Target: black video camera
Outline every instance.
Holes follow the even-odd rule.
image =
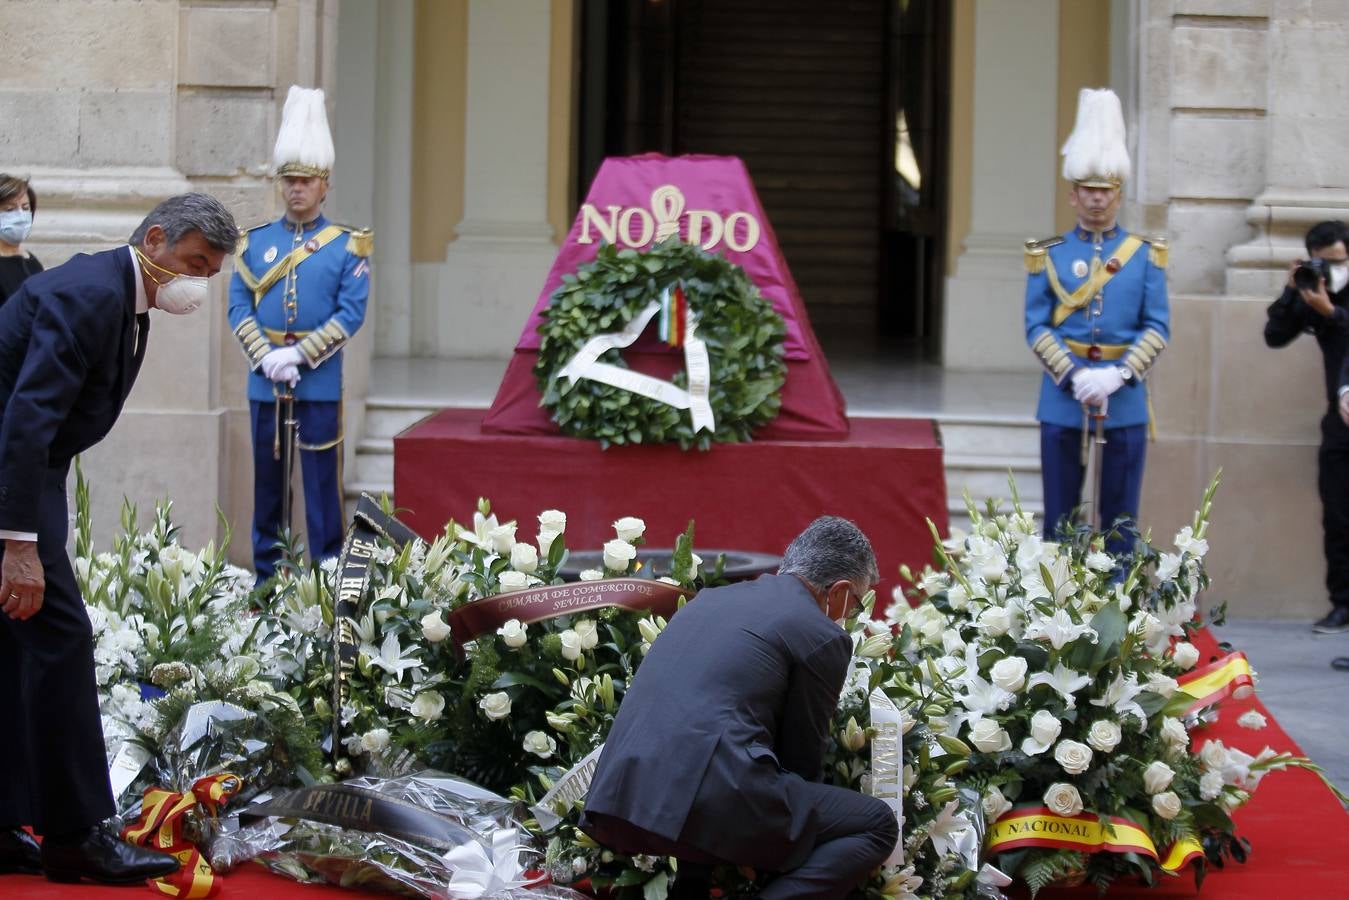
[[[1299,290],[1316,291],[1323,280],[1329,283],[1330,262],[1321,258],[1313,258],[1309,260],[1301,261],[1293,273],[1294,284]]]

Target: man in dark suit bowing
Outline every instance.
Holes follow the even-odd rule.
[[[179,315],[193,311],[208,298],[207,277],[217,274],[239,236],[232,216],[216,199],[196,192],[167,199],[147,216],[124,247],[77,257],[29,279],[0,309],[0,610],[0,723],[9,733],[0,743],[0,872],[44,872],[50,880],[136,884],[175,871],[174,857],[125,844],[100,824],[115,812],[108,774],[95,681],[91,627],[66,552],[68,509],[65,486],[71,458],[100,441],[113,426],[140,370],[148,336],[150,308]],[[41,848],[19,827],[27,824],[44,837]]]
[[[855,791],[819,784],[828,728],[849,668],[852,640],[838,624],[879,578],[871,543],[851,521],[825,516],[812,523],[788,547],[778,574],[703,592],[676,614],[654,643],[628,688],[591,782],[581,826],[597,841],[625,852],[674,856],[682,862],[675,895],[707,897],[705,885],[689,884],[688,873],[706,864],[727,863],[778,873],[759,893],[765,899],[842,897],[889,855],[899,835],[895,816],[883,802]]]

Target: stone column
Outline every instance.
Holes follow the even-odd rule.
[[[509,355],[541,288],[556,251],[547,206],[549,91],[550,0],[520,0],[507,4],[485,0],[469,0],[464,214],[441,271],[434,310],[421,309],[435,317],[424,324],[437,335],[437,354],[442,356],[489,357]]]
[[[1024,291],[1023,244],[1027,238],[1043,237],[1054,232],[1054,199],[1058,190],[1055,103],[1057,83],[1058,0],[1027,0],[1013,4],[989,0],[976,0],[971,225],[953,276],[947,279],[943,358],[946,369],[1033,370],[1038,367],[1024,343],[1023,306]]]

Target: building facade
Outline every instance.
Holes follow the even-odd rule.
[[[40,201],[30,246],[49,267],[73,253],[120,244],[157,200],[194,187],[222,197],[245,227],[282,211],[266,171],[283,96],[292,82],[327,89],[337,149],[329,217],[375,228],[374,282],[368,322],[348,352],[347,455],[357,452],[372,357],[504,357],[511,351],[598,154],[618,148],[684,150],[742,145],[781,237],[816,320],[846,328],[888,315],[887,292],[925,297],[897,308],[912,347],[952,371],[1033,372],[1037,365],[1021,339],[1022,241],[1063,230],[1071,221],[1056,151],[1071,126],[1079,87],[1111,85],[1125,102],[1136,176],[1126,185],[1125,226],[1170,237],[1173,339],[1152,380],[1159,438],[1150,448],[1143,517],[1163,539],[1185,523],[1213,471],[1224,471],[1212,534],[1214,595],[1243,615],[1309,617],[1323,612],[1320,510],[1315,488],[1317,421],[1324,408],[1317,349],[1309,340],[1272,352],[1260,340],[1264,316],[1310,223],[1349,216],[1349,115],[1337,100],[1349,93],[1340,52],[1349,38],[1349,6],[1330,0],[957,0],[910,22],[913,5],[860,0],[837,4],[840,21],[819,25],[805,7],[739,0],[740,18],[716,19],[727,6],[683,0],[608,5],[576,0],[11,0],[0,7],[14,62],[0,76],[0,170],[31,175]],[[171,496],[189,546],[224,536],[215,509],[245,531],[252,504],[243,361],[225,323],[223,278],[211,313],[156,323],[143,373],[112,436],[87,456],[100,538],[107,539],[123,494],[140,505]],[[877,130],[878,147],[905,137],[881,197],[883,225],[844,240],[866,195],[842,182],[801,182],[789,153],[792,107],[744,135],[717,131],[740,118],[726,89],[790,53],[790,70],[812,73],[793,91],[804,105],[815,92],[847,133],[846,106],[871,102],[846,79],[882,79],[873,101],[891,120]],[[857,272],[873,267],[878,287],[812,299],[810,269],[842,258]],[[882,5],[882,36],[872,69],[856,25]],[[841,172],[851,165],[842,139],[803,150]],[[932,264],[921,284],[894,280]],[[771,26],[776,49],[753,44]],[[817,262],[806,249],[836,239]]]

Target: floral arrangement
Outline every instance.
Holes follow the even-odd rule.
[[[1056,881],[1089,880],[1103,888],[1122,874],[1156,880],[1174,848],[1196,848],[1185,860],[1242,854],[1230,816],[1269,771],[1311,762],[1269,750],[1253,757],[1212,740],[1195,748],[1206,712],[1183,688],[1200,659],[1187,637],[1197,628],[1196,597],[1204,587],[1211,486],[1192,524],[1176,537],[1174,554],[1141,542],[1130,556],[1112,556],[1085,530],[1050,543],[1021,508],[972,510],[973,533],[937,545],[938,568],[914,576],[916,606],[900,594],[882,618],[867,610],[846,624],[854,640],[854,669],[841,698],[827,753],[827,777],[833,784],[874,792],[878,697],[892,705],[900,738],[901,860],[880,870],[865,891],[871,898],[992,897],[1011,874],[1036,890]],[[354,632],[359,648],[342,709],[332,709],[335,565],[288,565],[268,592],[249,596],[250,575],[226,565],[213,546],[196,555],[179,548],[166,504],[143,535],[129,509],[111,553],[92,554],[83,484],[76,567],[94,621],[110,756],[131,736],[162,758],[173,755],[161,742],[195,701],[220,699],[249,711],[286,750],[264,761],[276,786],[366,776],[400,779],[427,767],[465,777],[532,810],[523,821],[541,840],[538,862],[556,884],[663,900],[676,873],[674,860],[622,854],[596,844],[576,827],[583,798],[548,796],[603,743],[632,676],[666,620],[650,611],[605,607],[527,622],[512,619],[466,643],[454,631],[457,612],[501,594],[558,584],[567,557],[565,512],[545,510],[527,539],[482,501],[468,524],[449,523],[434,541],[380,542]],[[654,573],[640,554],[646,525],[629,516],[616,521],[600,566],[580,578],[653,577],[691,591],[720,579],[693,553],[692,528],[678,538],[669,573]],[[1065,845],[1003,847],[1001,834],[1029,811],[1110,831],[1133,828],[1153,851],[1097,852]],[[754,873],[723,866],[713,878],[725,898],[753,896]],[[167,697],[141,700],[137,682],[157,683]],[[337,720],[338,752],[318,754]]]
[[[633,443],[678,443],[684,448],[708,449],[713,442],[748,442],[754,429],[775,418],[780,408],[780,391],[787,374],[782,350],[786,324],[739,266],[673,237],[644,252],[605,245],[594,260],[565,275],[551,299],[539,329],[541,341],[535,370],[543,405],[565,434],[599,440],[601,445]],[[558,374],[594,336],[621,331],[668,287],[681,285],[700,341],[707,348],[707,400],[715,421],[714,430],[699,430],[690,420],[689,412],[656,399],[593,380],[562,377]],[[607,350],[598,361],[621,367],[626,365],[618,350]],[[688,373],[682,370],[673,377],[674,387],[688,389]]]
[[[944,747],[966,746],[961,783],[978,791],[990,830],[986,849],[993,865],[1025,882],[1034,893],[1050,883],[1087,880],[1103,890],[1117,877],[1134,874],[1150,884],[1193,860],[1200,880],[1206,860],[1245,856],[1229,814],[1248,799],[1265,772],[1293,765],[1316,769],[1308,760],[1267,750],[1254,758],[1212,740],[1192,753],[1206,710],[1182,687],[1201,655],[1187,639],[1200,627],[1195,598],[1210,583],[1204,566],[1214,478],[1191,525],[1176,534],[1174,552],[1157,550],[1145,539],[1126,557],[1104,552],[1102,537],[1082,528],[1059,542],[1043,541],[1037,523],[1015,503],[1007,513],[990,505],[982,515],[971,503],[972,534],[937,546],[940,567],[915,578],[921,603],[894,603],[888,621],[900,632],[895,649],[925,661],[919,674],[945,698],[950,711],[936,725]],[[1026,841],[1028,817],[1073,826],[1048,829],[1062,837],[1052,841]],[[1116,852],[1093,852],[1092,834],[1116,843]],[[1234,690],[1249,693],[1255,673],[1251,674]]]

